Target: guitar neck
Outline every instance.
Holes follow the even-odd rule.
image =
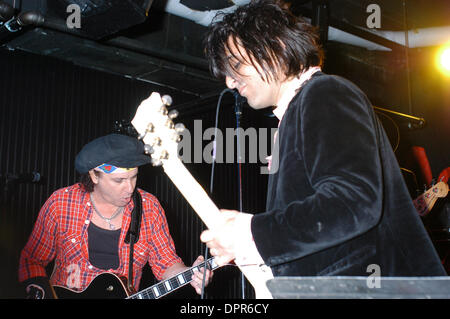
[[[181,161],[178,158],[174,158],[164,163],[164,171],[189,203],[200,218],[209,229],[213,229],[219,223],[220,217],[220,212],[216,205],[210,198],[203,188],[195,179]]]
[[[204,264],[202,264],[192,267],[187,270],[176,275],[170,278],[160,282],[137,293],[130,296],[126,299],[158,299],[191,282],[194,272],[203,268]],[[213,270],[219,267],[214,261],[214,256],[206,261],[208,269]]]
[[[181,161],[177,158],[173,158],[163,163],[163,167],[165,172],[192,207],[197,214],[209,229],[213,229],[221,225],[221,220],[220,211],[201,186],[190,173]],[[256,298],[272,298],[271,294],[266,285],[267,280],[272,279],[273,275],[271,269],[267,266],[263,266],[255,264],[242,266],[235,259],[235,262],[238,267],[252,285],[255,290]]]

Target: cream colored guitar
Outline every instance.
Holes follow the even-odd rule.
[[[436,184],[418,197],[412,201],[413,202],[420,216],[424,217],[430,212],[436,202],[438,198],[442,198],[447,196],[449,190],[449,186],[444,182],[441,181]]]
[[[219,227],[221,222],[220,211],[201,186],[190,173],[184,165],[178,156],[178,144],[180,137],[179,133],[185,127],[180,124],[174,125],[173,120],[177,114],[176,110],[168,112],[167,108],[171,103],[171,98],[167,96],[161,97],[159,93],[153,92],[150,97],[143,101],[139,106],[131,123],[140,135],[139,138],[143,140],[146,146],[146,151],[152,156],[152,164],[156,166],[162,165],[165,173],[171,180],[189,203],[201,219],[210,230]],[[256,298],[260,298],[271,299],[272,297],[266,285],[267,280],[272,279],[273,275],[270,267],[263,265],[240,265],[236,263],[239,268],[253,287],[255,291]]]

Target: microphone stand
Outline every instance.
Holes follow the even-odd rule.
[[[242,106],[245,99],[239,94],[237,90],[233,90],[228,88],[222,91],[219,97],[219,100],[217,104],[215,126],[217,131],[218,125],[219,111],[222,98],[223,95],[228,92],[232,93],[235,99],[235,108],[234,108],[236,119],[236,131],[240,126],[240,121],[242,113]],[[238,192],[239,200],[239,209],[242,213],[243,208],[242,205],[242,191],[241,168],[240,138],[238,134],[237,139],[237,147],[238,169],[238,176],[239,194]],[[214,193],[213,192],[214,178],[214,167],[216,151],[215,140],[214,141],[214,146],[212,166],[211,171],[210,190],[210,194]],[[244,274],[241,273],[241,285],[242,299],[245,299],[245,279]],[[206,247],[205,256],[205,262],[208,249]],[[215,132],[214,136],[217,137],[217,132]],[[202,300],[203,298],[203,292],[202,294]]]
[[[234,110],[236,119],[236,132],[238,132],[237,137],[237,142],[238,176],[238,191],[239,207],[239,211],[241,212],[243,211],[242,198],[242,184],[241,161],[241,144],[239,130],[240,126],[240,122],[242,114],[242,106],[244,99],[236,90],[232,90],[235,100],[235,106]],[[241,287],[242,299],[245,299],[245,277],[241,272]]]

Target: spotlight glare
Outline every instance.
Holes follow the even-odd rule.
[[[450,76],[450,44],[446,44],[448,45],[443,46],[438,52],[436,61],[438,69],[443,73],[448,76]]]
[[[450,48],[448,48],[444,50],[441,55],[440,62],[444,69],[448,71],[450,71]]]

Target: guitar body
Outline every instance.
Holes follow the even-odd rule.
[[[102,273],[93,279],[87,288],[82,291],[76,291],[65,287],[59,286],[53,286],[55,292],[57,297],[61,299],[123,299],[128,297],[128,293],[126,288],[126,284],[127,280],[124,278],[120,279],[117,275],[110,273]]]

